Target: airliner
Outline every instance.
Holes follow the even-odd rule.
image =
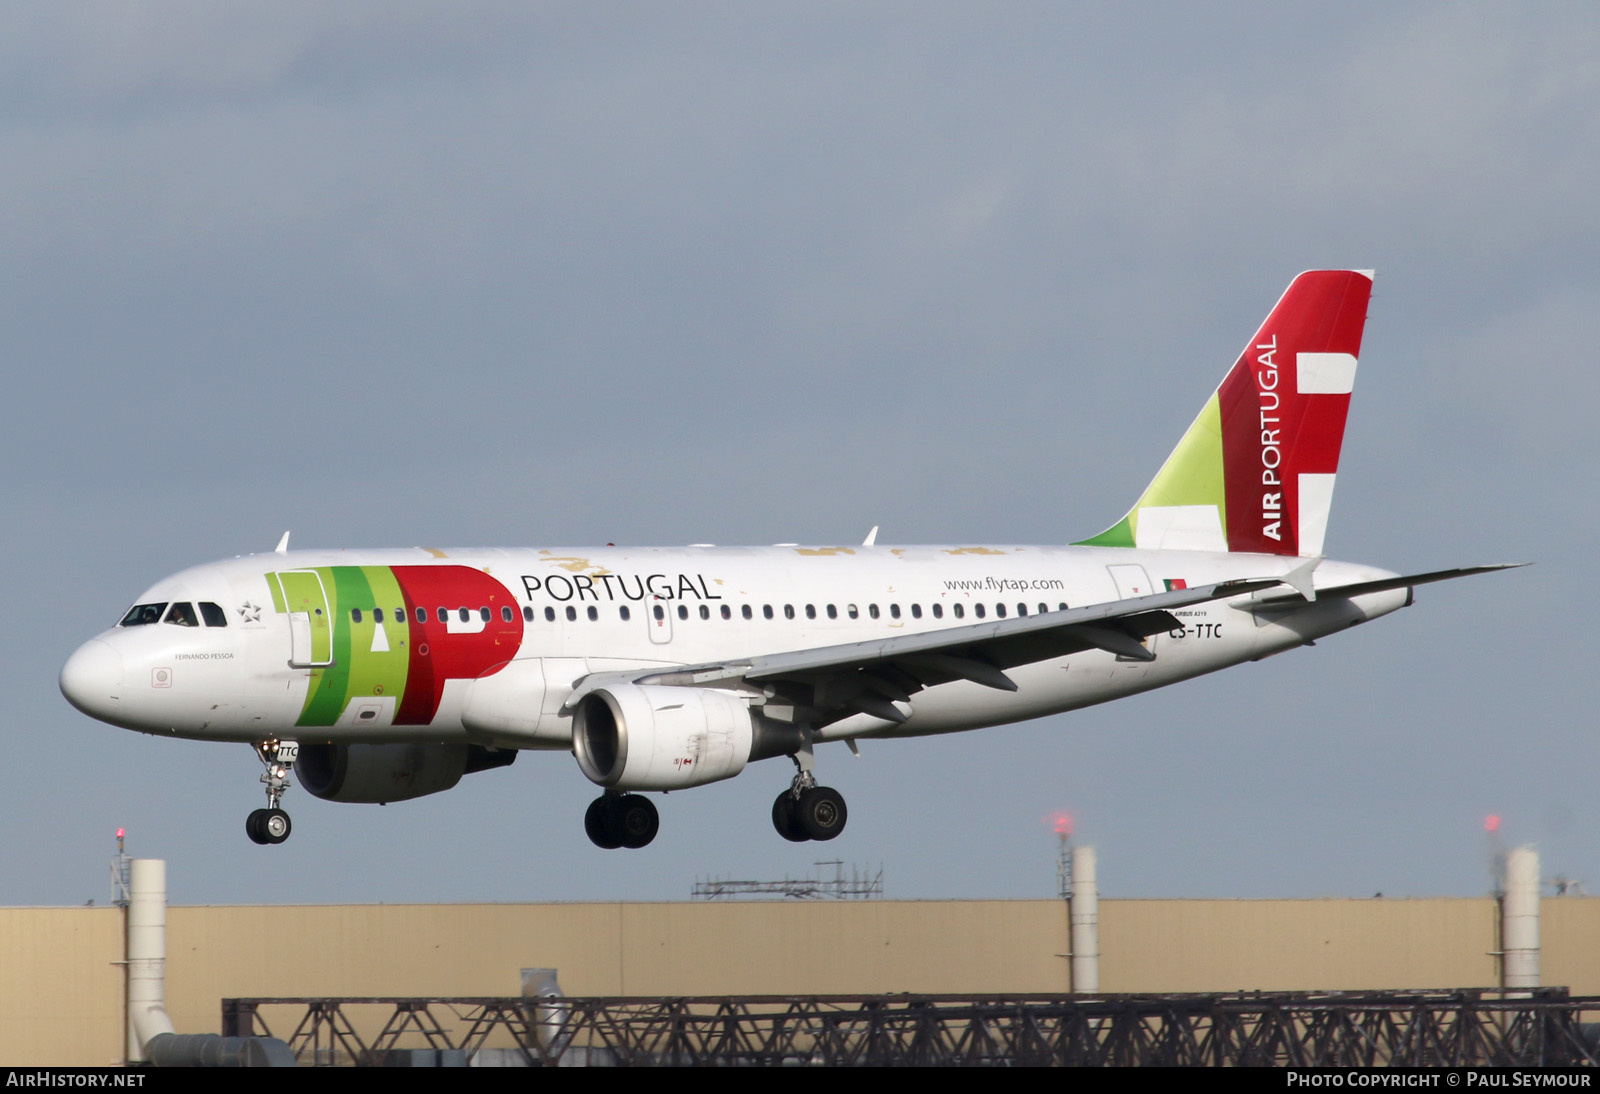
[[[292,771],[313,796],[342,803],[389,803],[452,789],[466,775],[511,764],[522,751],[570,751],[583,775],[602,789],[583,819],[588,837],[601,848],[644,848],[658,833],[659,813],[646,793],[686,789],[737,776],[753,761],[788,757],[795,771],[772,805],[772,825],[786,841],[832,840],[846,828],[846,801],[816,778],[818,745],[950,733],[1036,718],[1121,698],[1289,650],[1411,605],[1415,586],[1505,567],[1484,565],[1408,575],[1323,558],[1323,543],[1373,278],[1370,271],[1308,271],[1295,278],[1130,511],[1105,532],[1066,546],[877,546],[875,528],[863,543],[756,547],[288,550],[288,532],[273,551],[190,568],[154,584],[110,628],[76,649],[59,675],[62,694],[85,715],[147,734],[251,744],[263,765],[267,806],[248,815],[246,833],[258,844],[283,843],[292,827],[281,803]]]

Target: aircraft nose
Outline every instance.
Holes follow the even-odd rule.
[[[121,655],[109,643],[96,639],[84,644],[70,657],[61,671],[59,683],[63,695],[75,707],[87,715],[100,719],[108,719],[116,709],[122,692],[123,666]]]

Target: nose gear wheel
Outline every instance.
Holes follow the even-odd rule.
[[[288,814],[280,809],[258,809],[249,814],[246,824],[246,831],[252,841],[260,845],[277,844],[284,842],[290,834],[292,827]]]

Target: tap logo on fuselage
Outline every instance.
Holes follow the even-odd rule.
[[[419,566],[331,566],[267,574],[275,611],[304,617],[292,640],[304,646],[292,656],[310,667],[310,684],[297,726],[334,726],[353,701],[380,699],[393,707],[392,725],[427,725],[437,714],[446,681],[491,675],[516,655],[523,638],[523,620],[512,595],[500,582],[480,570],[461,565]]]

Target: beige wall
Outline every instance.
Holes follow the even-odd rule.
[[[556,967],[565,991],[577,995],[643,995],[1060,992],[1068,989],[1066,910],[1059,900],[1036,901],[217,907],[173,907],[168,920],[168,1003],[181,1031],[217,1031],[223,997],[286,995],[516,995],[521,967]],[[1122,992],[1489,987],[1497,977],[1495,904],[1486,899],[1273,901],[1101,900],[1101,990]],[[103,1064],[120,1059],[122,1026],[122,912],[114,908],[0,909],[0,1064]],[[1547,899],[1542,903],[1543,982],[1600,995],[1600,898]]]
[[[123,991],[123,922],[120,908],[0,908],[0,1065],[28,1064],[103,1066],[122,1062]]]
[[[1494,986],[1499,974],[1495,956],[1498,910],[1493,899],[1247,901],[1232,900],[1108,901],[1101,903],[1102,989],[1117,992],[1187,992],[1225,990],[1390,989]]]

